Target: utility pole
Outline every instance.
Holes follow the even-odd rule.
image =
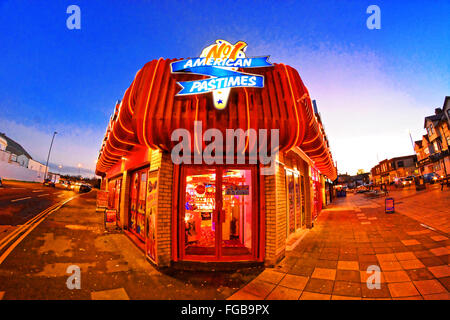
[[[412,146],[414,154],[415,154],[414,144],[411,133],[409,130],[409,134]]]
[[[53,134],[53,135],[50,146],[49,150],[46,164],[46,168],[44,178],[44,180],[47,179],[48,168],[48,164],[51,151],[53,142],[54,140],[54,138],[57,133],[56,130]]]

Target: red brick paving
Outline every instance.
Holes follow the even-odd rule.
[[[411,218],[417,215],[416,209],[410,214],[397,213],[385,215],[384,208],[361,195],[350,195],[322,211],[315,223],[315,225],[294,250],[288,252],[284,260],[267,274],[262,274],[253,281],[261,286],[261,282],[266,282],[267,286],[252,290],[252,282],[232,296],[233,299],[244,297],[255,299],[292,299],[308,300],[377,299],[450,300],[449,235],[441,230],[448,228],[450,218],[447,211],[447,219],[442,224],[442,195],[432,190],[426,198],[429,203],[433,203],[433,195],[438,197],[436,213],[436,221],[430,220],[434,216],[427,214],[427,225],[434,226],[434,231],[421,225],[424,221]],[[379,289],[369,289],[365,281],[371,274],[366,271],[371,264],[381,268],[381,281]],[[421,194],[416,200],[410,191],[402,191],[405,196],[402,200],[402,211],[410,209],[409,201],[418,208],[424,207],[419,200],[425,197]],[[450,207],[450,200],[447,200],[447,208]],[[439,222],[443,226],[438,229]],[[273,275],[279,273],[279,278]]]

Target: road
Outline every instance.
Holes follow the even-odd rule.
[[[0,240],[19,227],[46,209],[57,203],[74,196],[75,192],[56,187],[46,187],[39,183],[30,183],[22,182],[4,181],[2,187],[0,187]]]

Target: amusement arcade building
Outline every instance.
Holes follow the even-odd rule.
[[[176,59],[160,59],[151,61],[138,71],[135,78],[116,107],[108,126],[97,162],[96,173],[102,176],[102,189],[108,191],[108,206],[117,210],[117,224],[142,250],[149,260],[157,266],[167,266],[185,261],[218,262],[256,262],[273,265],[285,256],[285,250],[296,238],[301,229],[312,227],[315,218],[327,201],[326,183],[336,179],[336,171],[320,119],[313,106],[308,92],[296,70],[284,64],[272,64],[260,58],[246,58],[244,42],[233,45],[221,39],[203,51],[201,56],[191,61]],[[230,128],[236,132],[245,132],[244,136],[232,136],[234,142],[231,147],[225,138],[230,136]],[[183,156],[184,162],[174,161],[174,150]],[[261,154],[267,154],[272,162],[262,161]],[[174,134],[178,128],[187,135]],[[188,148],[180,149],[182,139]],[[251,138],[250,132],[256,133],[256,140]],[[211,142],[217,143],[211,153]],[[218,134],[222,134],[223,141],[218,140]],[[239,60],[242,65],[231,65]]]

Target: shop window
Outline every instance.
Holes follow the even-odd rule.
[[[131,189],[130,209],[129,230],[133,232],[140,240],[144,241],[145,237],[145,219],[146,197],[147,174],[146,170],[141,170],[132,174]]]
[[[294,177],[292,173],[293,172],[287,171],[287,172],[287,177],[286,175],[287,180],[288,202],[288,235],[294,232],[295,230],[295,198]]]
[[[181,217],[184,231],[182,235],[184,239],[182,243],[184,249],[183,254],[187,259],[202,260],[202,256],[210,259],[235,258],[246,257],[250,258],[254,255],[253,244],[255,238],[254,225],[253,194],[252,169],[244,169],[187,167],[185,173],[185,186],[183,208],[184,213]]]
[[[296,229],[301,228],[302,220],[301,218],[302,214],[301,212],[302,208],[302,191],[300,188],[300,175],[297,174],[294,176],[295,180],[295,184],[296,212]]]
[[[214,169],[205,169],[201,170],[189,168],[186,175],[185,213],[184,219],[185,231],[185,255],[215,255],[215,233],[216,225],[214,219],[216,204],[216,174]]]
[[[302,216],[301,220],[302,222],[302,226],[303,228],[306,224],[306,215],[305,192],[305,179],[303,175],[301,175],[301,198]]]

